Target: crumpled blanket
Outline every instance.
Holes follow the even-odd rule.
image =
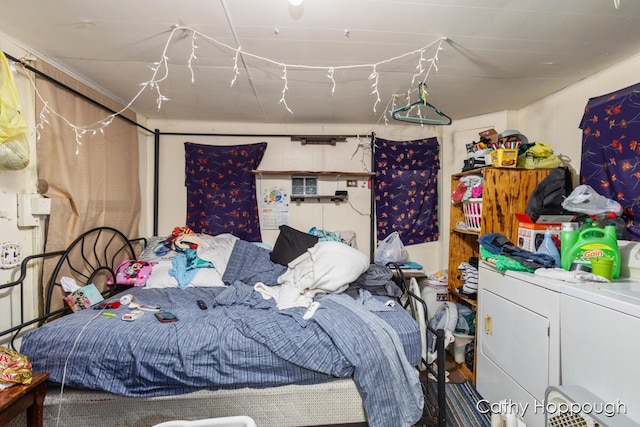
[[[270,251],[264,248],[258,246],[253,243],[237,239],[234,244],[226,265],[222,279],[227,284],[232,284],[238,280],[248,285],[252,286],[259,282],[263,283],[269,286],[277,285],[277,278],[284,273],[287,267],[280,264],[275,263],[270,260]]]
[[[353,376],[361,392],[369,426],[376,427],[396,426],[401,427],[413,426],[421,417],[424,399],[418,372],[407,360],[398,337],[390,326],[346,295],[340,294],[330,294],[319,297],[321,308],[317,310],[313,318],[332,338],[338,348],[355,367]],[[332,315],[330,311],[321,310],[323,305],[333,309],[340,307],[344,310],[342,316]],[[349,343],[345,338],[354,334],[361,338]],[[390,405],[396,406],[392,411]],[[384,387],[376,386],[384,383]]]
[[[393,280],[393,271],[387,267],[374,264],[370,264],[367,270],[359,276],[356,280],[349,284],[348,288],[343,292],[355,298],[357,296],[360,289],[365,289],[375,295],[383,295],[393,297],[398,297],[402,296],[402,291],[398,285]]]
[[[299,306],[308,307],[317,293],[338,293],[344,291],[348,286],[352,282],[368,269],[370,264],[367,256],[357,250],[343,243],[332,241],[325,242],[319,242],[297,258],[289,263],[287,271],[278,278],[278,282],[281,286],[278,302],[278,308],[281,309]]]
[[[308,321],[303,318],[305,310],[297,307],[286,310],[272,311],[273,301],[259,298],[257,292],[237,281],[233,286],[226,288],[216,299],[216,304],[230,307],[229,315],[235,316],[235,326],[244,334],[267,346],[282,358],[309,369],[317,370],[341,377],[352,375],[362,393],[368,424],[373,427],[408,427],[414,425],[422,414],[424,399],[418,372],[408,360],[399,337],[392,327],[375,313],[396,310],[378,301],[372,301],[370,293],[363,291],[363,301],[340,294],[319,295],[316,300],[320,305],[314,316]],[[262,309],[250,316],[247,312],[257,308]],[[282,327],[284,321],[290,327]]]

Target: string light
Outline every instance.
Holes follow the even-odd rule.
[[[192,62],[193,60],[197,60],[197,58],[195,54],[195,50],[197,49],[196,41],[196,37],[195,33],[192,34],[191,43],[191,50],[192,48],[191,54],[188,61],[188,66],[191,73],[191,83],[194,84],[195,82],[194,69],[193,71]]]
[[[374,104],[373,109],[374,113],[376,113],[376,106],[380,101],[380,95],[378,90],[379,74],[376,69],[376,67],[374,64],[373,68],[373,72],[369,75],[369,80],[373,80],[373,84],[371,85],[372,89],[371,95],[375,94],[376,96],[376,100]]]
[[[279,102],[279,103],[283,103],[288,112],[292,114],[294,113],[292,111],[287,104],[286,99],[286,93],[288,90],[287,69],[286,65],[284,66],[283,67],[283,76],[280,78],[284,80],[284,86],[282,90],[282,96]]]
[[[167,53],[177,33],[183,34],[191,32],[191,52],[187,63],[191,76],[191,83],[195,85],[194,61],[197,61],[196,51],[198,47],[197,38],[208,41],[224,48],[234,53],[232,61],[232,75],[230,86],[233,87],[240,73],[239,63],[243,55],[282,69],[283,86],[279,102],[291,115],[293,112],[287,103],[286,96],[289,90],[287,69],[300,69],[324,71],[331,84],[331,95],[334,95],[337,85],[335,78],[335,70],[364,69],[372,69],[369,77],[371,90],[370,94],[375,96],[373,111],[377,113],[377,106],[381,101],[379,88],[380,74],[378,70],[380,66],[408,57],[420,54],[411,81],[412,88],[416,80],[421,77],[424,84],[432,70],[437,71],[438,54],[447,38],[442,37],[432,43],[406,53],[371,64],[364,64],[333,66],[321,66],[294,64],[287,64],[248,52],[242,51],[240,47],[235,48],[196,30],[182,25],[174,25],[166,41],[159,61],[153,63],[150,67],[152,74],[149,80],[139,84],[140,88],[134,97],[119,111],[91,124],[84,126],[75,125],[56,111],[43,99],[30,75],[28,74],[37,96],[44,105],[39,115],[39,122],[36,126],[37,139],[40,140],[40,131],[48,121],[46,116],[53,115],[62,119],[65,124],[71,128],[75,135],[76,149],[76,154],[82,142],[83,136],[104,133],[104,128],[110,125],[115,117],[121,115],[133,105],[143,92],[149,89],[155,91],[158,111],[160,111],[163,102],[171,100],[162,93],[161,84],[169,77],[169,58]],[[413,91],[418,89],[409,89],[405,94],[392,94],[386,106],[384,113],[378,121],[383,120],[386,126],[388,121],[386,112],[396,107],[396,98],[405,97],[408,106]],[[425,54],[435,46],[435,54],[430,58],[426,58]],[[429,66],[425,68],[424,64],[428,62]],[[344,33],[349,36],[348,29]]]

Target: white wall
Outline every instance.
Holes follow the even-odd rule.
[[[25,169],[17,171],[0,171],[0,244],[11,242],[18,242],[22,247],[22,258],[34,253],[42,252],[43,246],[43,232],[42,227],[18,227],[17,198],[20,193],[35,194],[37,177],[36,172],[36,138],[34,130],[34,90],[22,67],[15,67],[14,76],[21,100],[23,114],[31,128],[26,132],[30,147],[30,163]],[[20,323],[20,293],[18,287],[0,290],[0,330],[5,330]],[[27,318],[36,312],[38,306],[37,291],[37,275],[31,274],[25,286],[24,308]],[[27,53],[9,39],[4,37],[0,33],[0,48],[5,52],[17,58],[23,57]],[[19,276],[19,268],[0,269],[0,283],[5,284],[16,280]],[[32,274],[34,269],[29,269]]]
[[[530,140],[547,142],[553,146],[555,151],[569,156],[572,160],[571,164],[576,171],[580,170],[582,131],[578,127],[581,121],[585,107],[589,99],[610,93],[638,83],[640,79],[640,55],[636,55],[604,71],[591,76],[555,94],[518,111],[519,121],[522,125],[520,130],[528,136]]]
[[[578,126],[588,99],[620,89],[640,81],[640,56],[634,56],[619,64],[573,85],[568,88],[518,111],[505,111],[454,121],[450,127],[424,127],[417,125],[383,126],[372,129],[370,125],[321,125],[301,126],[204,122],[171,122],[137,119],[151,129],[159,129],[164,132],[242,133],[265,134],[359,134],[365,142],[373,129],[378,137],[394,140],[406,140],[438,136],[441,147],[440,212],[440,242],[409,247],[411,258],[424,264],[430,270],[445,269],[447,261],[449,217],[450,175],[461,170],[464,157],[464,144],[478,138],[479,131],[492,127],[499,131],[510,128],[517,128],[533,141],[549,142],[557,152],[569,156],[575,169],[579,171],[581,140],[581,132]],[[35,193],[36,178],[35,159],[36,142],[33,127],[36,114],[33,108],[34,92],[28,79],[19,74],[17,79],[25,114],[32,125],[29,135],[33,160],[26,170],[14,172],[0,172],[0,242],[17,241],[23,243],[23,256],[42,251],[42,231],[38,228],[18,228],[17,223],[17,209],[16,198],[18,193]],[[159,231],[166,234],[171,227],[184,223],[183,155],[181,143],[188,139],[200,143],[197,137],[162,137],[164,186],[161,190],[162,196],[160,209],[167,215]],[[292,215],[292,225],[303,228],[310,224],[340,229],[355,228],[353,224],[366,223],[368,233],[368,219],[359,214],[355,210],[368,211],[369,206],[364,200],[364,192],[352,188],[350,198],[354,207],[305,205]],[[292,152],[291,145],[273,142],[272,146],[280,146],[279,154],[268,150],[261,167],[277,169],[300,161],[300,169],[329,169],[362,170],[362,159],[368,162],[368,156],[358,152],[354,157],[341,157],[339,168],[328,162],[331,158],[317,154],[316,148],[298,147]],[[153,136],[141,134],[141,184],[143,188],[143,215],[140,226],[141,235],[151,235],[153,220]],[[0,327],[6,326],[16,311],[11,299],[16,297],[0,292]],[[20,57],[27,52],[17,43],[0,33],[0,48],[14,56]],[[0,282],[10,281],[15,272],[0,269]],[[363,252],[368,253],[368,235],[358,235]],[[264,232],[265,241],[274,243],[276,232]],[[36,305],[35,298],[27,298],[27,308]],[[176,191],[177,200],[163,195],[170,191]],[[257,138],[247,138],[244,142],[256,142]],[[210,139],[205,143],[219,143]],[[313,160],[320,158],[318,165]]]
[[[332,171],[369,172],[371,168],[370,136],[372,131],[369,125],[321,125],[299,126],[250,124],[187,122],[157,122],[150,119],[149,127],[168,133],[173,132],[212,133],[225,134],[284,135],[299,134],[360,135],[360,138],[348,138],[347,142],[331,146],[304,146],[287,138],[263,137],[218,137],[165,135],[160,137],[160,184],[158,234],[163,235],[169,234],[174,227],[184,225],[186,213],[186,192],[184,186],[184,153],[183,142],[188,141],[197,143],[221,145],[244,144],[266,141],[268,146],[259,168],[263,170]],[[289,210],[290,226],[307,232],[313,226],[330,231],[351,230],[356,232],[359,250],[368,255],[370,246],[370,193],[366,177],[357,177],[358,184],[357,188],[346,188],[346,177],[320,177],[318,194],[333,194],[335,190],[347,190],[349,194],[349,203],[314,202],[292,203]],[[413,125],[380,127],[374,130],[377,137],[401,141],[436,136],[440,128]],[[417,245],[409,248],[412,259],[435,267],[443,262],[439,242]],[[264,176],[257,182],[259,196],[261,188],[278,187],[290,188],[290,177]],[[279,230],[263,230],[262,234],[264,242],[274,245]],[[147,194],[152,191],[153,180],[147,177]],[[149,136],[148,146],[153,146],[153,137]],[[152,228],[148,228],[146,232],[151,233]]]
[[[480,131],[493,127],[499,132],[508,129],[518,129],[532,141],[541,141],[549,143],[557,153],[571,158],[570,166],[577,172],[580,167],[581,131],[578,127],[586,104],[590,98],[618,90],[640,81],[640,54],[517,111],[503,111],[454,121],[451,126],[437,127],[422,127],[417,125],[384,126],[373,130],[379,137],[398,141],[437,136],[441,147],[441,170],[439,190],[440,238],[438,242],[409,247],[411,258],[424,264],[428,270],[436,271],[447,268],[450,194],[450,175],[462,171],[463,162],[466,157],[465,144],[478,139]],[[239,126],[232,123],[161,122],[150,120],[150,127],[159,129],[164,132],[268,133],[275,134],[356,134],[361,129],[363,136],[371,133],[371,129],[364,125],[323,125],[299,126],[252,124]],[[322,222],[338,229],[347,229],[358,217],[354,210],[348,208],[349,215],[344,215],[344,208],[326,210],[320,214],[310,207],[305,207],[292,215],[292,225],[303,229],[311,222]],[[260,168],[289,169],[286,159],[295,159],[306,166],[292,169],[321,169],[326,167],[326,163],[314,164],[315,155],[309,155],[309,148],[290,151],[292,145],[282,144],[278,150],[286,150],[286,154],[268,152]],[[167,200],[159,209],[176,210],[162,232],[166,232],[167,227],[180,224],[184,215],[181,204]],[[346,170],[361,170],[360,159],[359,154],[340,166]],[[177,169],[172,191],[185,191],[178,188],[183,181],[182,170]],[[277,235],[273,232],[264,232],[263,237],[266,242],[273,243]],[[170,156],[175,162],[176,156],[184,156],[174,148]],[[368,235],[364,239],[359,231],[359,242],[368,243]],[[368,207],[365,202],[360,202],[366,211]],[[254,137],[245,142],[257,142]],[[368,249],[362,246],[363,252],[368,253]],[[181,143],[186,138],[178,138]],[[274,143],[271,150],[276,150]],[[150,186],[152,180],[147,179]]]

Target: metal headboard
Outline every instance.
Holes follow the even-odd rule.
[[[56,287],[61,288],[62,277],[68,276],[74,278],[80,287],[98,281],[103,295],[108,297],[125,289],[116,285],[112,286],[104,286],[110,277],[115,284],[115,271],[123,258],[135,259],[146,243],[144,238],[129,239],[120,231],[111,227],[97,227],[83,233],[78,237],[64,250],[38,254],[25,257],[20,264],[20,274],[16,281],[0,285],[0,291],[18,286],[20,290],[20,324],[0,332],[0,340],[12,334],[10,346],[14,347],[14,341],[22,329],[36,323],[40,325],[47,321],[61,316],[70,312],[69,308],[65,306],[52,310]],[[24,283],[30,267],[37,261],[53,260],[58,259],[49,278],[43,278],[44,288],[43,294],[44,300],[44,306],[41,314],[33,319],[24,320]]]

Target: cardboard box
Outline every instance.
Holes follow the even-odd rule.
[[[491,161],[491,165],[495,167],[516,167],[518,154],[518,149],[497,149],[490,152]]]
[[[497,143],[498,139],[498,132],[493,128],[492,128],[479,132],[479,137],[487,139],[493,144]]]
[[[556,245],[560,250],[560,235],[562,223],[572,221],[573,215],[542,215],[538,218],[537,222],[533,222],[527,214],[523,213],[515,213],[519,222],[518,227],[518,235],[515,244],[519,247],[534,253],[543,241],[545,233],[548,228],[552,228],[552,237]]]

